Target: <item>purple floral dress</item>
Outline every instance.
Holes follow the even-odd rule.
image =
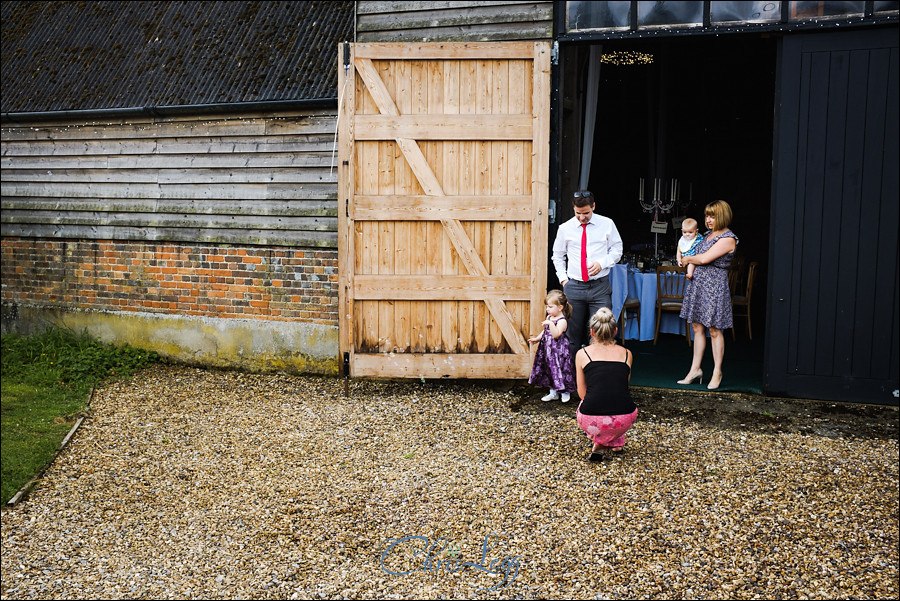
[[[574,368],[574,363],[571,357],[567,336],[564,334],[555,339],[549,331],[549,326],[544,326],[544,331],[538,343],[529,383],[563,392],[576,392],[576,386]],[[555,325],[562,317],[560,317],[553,321]]]
[[[688,280],[685,287],[683,304],[680,317],[691,323],[699,323],[708,328],[727,329],[733,326],[732,308],[727,271],[733,257],[733,253],[727,253],[706,265],[696,265],[692,279]],[[707,252],[719,239],[730,237],[734,238],[737,245],[738,239],[730,229],[711,239],[711,231],[704,233],[704,239],[697,248],[697,255]]]

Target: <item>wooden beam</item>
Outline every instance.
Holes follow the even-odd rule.
[[[529,355],[530,351],[526,340],[518,329],[512,316],[503,300],[496,298],[486,298],[485,302],[492,316],[497,323],[504,337],[514,353],[519,354]]]
[[[533,135],[533,120],[531,115],[514,115],[510,114],[490,115],[418,115],[359,115],[355,117],[358,140],[379,140],[403,138],[422,140],[531,140]]]
[[[443,192],[439,183],[416,141],[411,138],[394,138],[424,191],[427,195],[442,196]],[[356,69],[376,104],[381,114],[397,116],[399,112],[392,97],[371,60],[357,58],[354,62]],[[359,136],[358,128],[355,135]]]
[[[352,290],[354,299],[365,300],[489,300],[502,303],[504,299],[525,301],[530,300],[530,277],[526,275],[518,276],[509,275],[478,277],[463,275],[368,275],[356,274]]]
[[[335,185],[320,178],[318,182],[297,184],[275,183],[221,183],[214,185],[207,183],[151,184],[129,182],[125,183],[107,183],[61,182],[50,185],[40,180],[32,182],[3,182],[3,197],[60,198],[167,199],[192,200],[212,199],[217,200],[276,200],[311,199],[330,200],[335,199]]]
[[[328,248],[333,249],[337,247],[337,233],[332,231],[301,231],[261,229],[249,229],[237,230],[220,228],[170,227],[93,226],[81,225],[52,225],[30,224],[20,225],[3,223],[0,230],[5,237],[73,239],[82,240],[108,240],[171,241],[192,243],[225,244],[246,244],[279,246]]]
[[[393,98],[388,90],[371,60],[364,58],[360,58],[357,53],[354,63],[357,72],[360,76],[382,115],[391,115],[398,116],[399,112]],[[358,48],[357,44],[353,48]]]
[[[396,141],[423,190],[427,195],[438,196],[442,196],[443,192],[442,188],[416,141],[411,139],[397,138]]]
[[[543,299],[547,279],[548,219],[549,196],[550,108],[550,72],[551,68],[550,45],[545,42],[535,42],[533,46],[533,59],[532,110],[534,117],[534,125],[532,150],[531,189],[533,218],[532,222],[531,259],[532,294],[529,332],[541,331],[540,325],[544,318]]]
[[[4,207],[2,214],[2,223],[23,225],[86,226],[96,227],[105,226],[151,228],[208,228],[228,230],[242,230],[303,231],[337,231],[337,221],[336,217],[309,217],[201,214],[191,213],[152,213],[97,211],[9,210]]]
[[[444,228],[470,275],[477,276],[484,278],[488,276],[488,272],[476,250],[459,221],[455,220],[442,220]],[[524,338],[517,328],[514,320],[503,301],[493,298],[485,298],[485,302],[492,316],[497,323],[511,349],[518,354],[529,354],[528,346]]]
[[[531,369],[530,355],[512,354],[492,354],[488,355],[470,354],[424,354],[402,353],[366,354],[355,353],[352,358],[352,377],[383,377],[385,373],[393,377],[422,378],[454,378],[523,379],[529,376]]]
[[[354,129],[352,121],[356,103],[355,88],[355,78],[352,73],[343,69],[343,44],[338,44],[338,53],[337,67],[340,96],[338,122],[338,221],[337,242],[340,268],[338,270],[338,300],[339,354],[352,353],[354,349],[353,329],[354,301],[352,290],[354,283],[354,271],[351,267],[355,262],[356,251],[353,230],[353,222],[348,213],[347,206],[355,191],[354,170],[351,166],[354,154]],[[339,362],[343,368],[343,357],[339,356]],[[350,49],[352,62],[353,45]]]
[[[354,43],[355,55],[358,59],[423,60],[434,59],[470,60],[474,56],[489,56],[493,59],[530,59],[534,57],[533,43],[527,42],[506,42],[502,43],[488,42],[447,42],[443,43],[409,43],[398,49],[399,43]]]
[[[442,220],[445,231],[466,268],[471,275],[486,277],[488,273],[477,252],[459,220]]]
[[[217,215],[240,216],[337,217],[336,201],[310,200],[285,200],[275,201],[265,200],[241,201],[237,200],[151,199],[114,199],[98,198],[4,197],[0,206],[3,210],[44,211],[91,211],[99,213],[174,213],[188,215]]]
[[[532,209],[530,196],[518,195],[492,196],[446,196],[442,197],[422,196],[389,196],[361,195],[355,197],[350,207],[350,218],[361,221],[394,220],[400,214],[404,220],[493,221],[503,220],[510,221],[531,221]]]

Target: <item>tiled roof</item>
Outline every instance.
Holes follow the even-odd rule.
[[[311,1],[273,2],[259,1],[237,2],[3,2],[2,9],[2,113],[8,113],[178,106],[336,98],[338,42],[353,40],[353,2]]]

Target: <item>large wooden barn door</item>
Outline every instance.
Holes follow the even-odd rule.
[[[484,378],[523,378],[529,375],[531,359],[526,336],[540,330],[546,281],[550,73],[549,44],[548,43],[472,43],[352,44],[339,51],[339,209],[340,347],[352,376]]]

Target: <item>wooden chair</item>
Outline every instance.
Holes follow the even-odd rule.
[[[625,333],[629,312],[636,315],[639,333],[640,331],[641,303],[639,299],[634,297],[627,297],[625,301],[617,321],[622,339],[622,345],[625,346]],[[637,338],[640,339],[640,334]]]
[[[661,316],[662,311],[675,311],[680,313],[682,308],[686,279],[684,275],[686,271],[684,267],[670,266],[659,266],[657,270],[656,324],[654,338],[654,346],[657,341]],[[689,323],[685,322],[685,333],[688,344],[692,345]]]
[[[728,277],[729,291],[732,296],[738,293],[738,291],[742,289],[744,283],[745,263],[743,255],[736,250],[728,270]]]
[[[733,297],[738,291],[739,286],[742,276],[739,270],[733,264],[728,270],[727,274],[728,278],[729,294]]]
[[[731,301],[732,305],[733,317],[746,317],[747,321],[748,333],[749,339],[752,340],[752,332],[750,311],[750,307],[752,292],[759,264],[758,262],[754,261],[749,264],[746,290],[745,295],[732,295]],[[736,327],[732,326],[733,339],[736,339]],[[740,313],[736,312],[740,308]]]

